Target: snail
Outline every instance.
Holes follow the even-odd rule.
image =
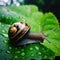
[[[45,38],[44,34],[40,33],[30,32],[30,27],[27,23],[23,22],[17,22],[13,24],[9,27],[8,36],[12,43],[15,44],[19,43],[21,40],[26,39],[30,39],[38,41],[37,40],[39,41],[37,42],[43,42]],[[27,42],[26,41],[26,43],[27,43]]]

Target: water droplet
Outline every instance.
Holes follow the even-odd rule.
[[[4,27],[3,23],[2,26],[3,27]]]
[[[31,48],[30,46],[30,50],[33,50],[32,46]]]
[[[9,17],[6,17],[7,20]]]
[[[42,58],[46,59],[48,57],[46,55]]]
[[[21,51],[24,51],[24,49],[21,49]]]
[[[36,50],[39,50],[39,47],[35,46]]]
[[[6,31],[2,30],[3,33]]]
[[[20,51],[16,51],[16,53],[20,53]]]
[[[8,35],[6,34],[2,34],[6,37],[8,37]]]
[[[4,15],[1,16],[4,17]]]
[[[41,55],[41,52],[38,52],[39,55]]]
[[[22,51],[21,56],[24,56],[26,54],[23,52]]]
[[[31,56],[34,56],[34,54],[31,54]]]
[[[7,44],[7,40],[4,40],[4,43]]]
[[[12,48],[13,47],[9,47],[10,51]]]
[[[10,54],[10,51],[8,49],[7,53]]]
[[[14,57],[15,59],[19,57],[17,56],[16,54]]]

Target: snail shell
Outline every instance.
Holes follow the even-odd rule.
[[[9,29],[8,34],[9,39],[12,40],[13,43],[16,43],[20,41],[28,32],[30,30],[30,26],[26,23],[22,22],[19,22],[12,24]]]

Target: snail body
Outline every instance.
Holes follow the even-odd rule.
[[[37,33],[29,32],[30,30],[30,26],[26,23],[22,22],[19,22],[12,24],[9,29],[8,34],[8,36],[12,43],[17,43],[24,39],[25,38],[30,39],[34,40],[32,39],[39,40],[41,42],[45,41],[44,40],[44,35],[40,33]]]
[[[25,23],[21,22],[17,22],[17,23],[12,24],[9,29],[8,33],[9,39],[13,41],[15,43],[16,43],[23,38],[25,34],[29,31],[30,27]]]

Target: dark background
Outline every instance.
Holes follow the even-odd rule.
[[[44,12],[44,13],[47,12],[52,12],[57,18],[60,24],[60,0],[25,0],[25,4],[27,5],[32,4],[33,5],[37,5],[39,9],[40,10]]]

